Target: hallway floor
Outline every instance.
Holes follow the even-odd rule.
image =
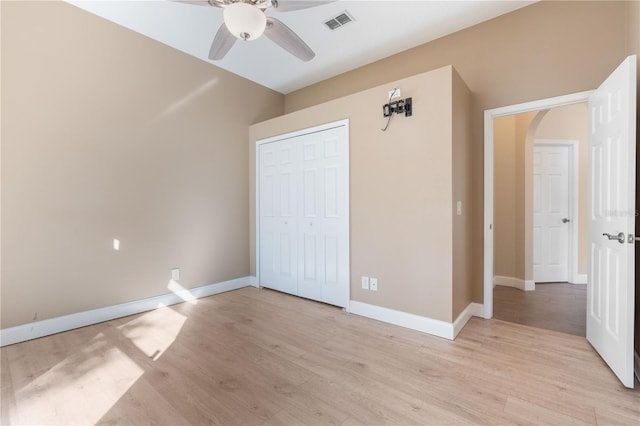
[[[567,283],[544,283],[536,285],[536,291],[523,291],[515,288],[500,286],[494,287],[494,318],[506,321],[565,333],[580,336],[586,336],[586,285],[578,285]]]

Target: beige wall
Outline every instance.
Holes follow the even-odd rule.
[[[2,38],[1,30],[2,22],[2,6],[0,2],[0,299],[2,294],[2,248],[2,211],[2,174],[3,176],[2,167],[2,100],[2,84],[1,80],[2,70],[2,48],[1,50]],[[0,300],[0,328],[2,328],[1,322],[2,314],[2,301]]]
[[[471,94],[467,86],[455,69],[453,69],[452,92],[453,107],[452,118],[452,174],[453,194],[451,211],[453,226],[453,269],[452,276],[453,296],[452,319],[455,320],[458,316],[472,301],[472,247],[470,243],[473,237],[472,228],[472,210],[473,205],[472,190],[471,155],[472,150],[471,141],[470,120]],[[462,215],[457,214],[457,201],[462,202]]]
[[[449,322],[452,322],[452,259],[454,249],[452,215],[453,203],[452,148],[452,111],[463,113],[467,95],[463,83],[456,79],[456,97],[452,92],[454,73],[451,66],[395,81],[252,126],[250,130],[250,167],[253,184],[255,173],[255,144],[257,140],[346,118],[350,119],[350,189],[351,299]],[[398,86],[404,95],[413,97],[414,113],[412,117],[394,116],[387,131],[381,131],[386,121],[382,116],[382,105],[388,101],[388,90]],[[360,289],[360,276],[378,277],[380,290],[373,292]],[[455,295],[462,301],[469,299],[470,287],[461,276]],[[457,182],[460,198],[469,200],[465,177]],[[255,189],[253,185],[250,195],[251,213],[255,217]],[[461,147],[464,143],[464,130],[455,134]],[[464,237],[467,225],[459,224],[460,237]],[[255,270],[255,253],[251,252],[252,274]],[[466,162],[462,148],[455,156]],[[255,246],[255,229],[252,225],[252,242]]]
[[[542,117],[542,113],[531,112],[515,115],[515,140],[524,142],[516,144],[516,156],[521,162],[521,166],[516,169],[516,184],[518,189],[516,193],[515,213],[516,217],[515,248],[517,262],[515,266],[516,276],[526,280],[533,280],[533,228],[532,215],[533,207],[532,202],[533,198],[532,193],[528,188],[532,188],[533,176],[532,160],[527,166],[524,160],[532,157],[533,151],[532,136],[532,129]]]
[[[526,197],[525,188],[525,149],[527,136],[531,123],[538,113],[530,112],[497,118],[494,122],[494,275],[515,278],[522,280],[530,280],[532,276],[527,276],[526,267],[527,262],[525,252],[526,243],[525,202]]]
[[[390,75],[401,78],[450,64],[454,65],[472,92],[473,186],[473,213],[474,301],[482,302],[483,284],[483,110],[592,89],[598,86],[622,61],[631,49],[633,34],[637,34],[637,20],[627,17],[638,7],[632,2],[549,2],[543,1],[451,35],[417,47],[289,94],[285,97],[285,110],[290,112],[376,86],[388,80]],[[594,28],[607,28],[596,32]]]
[[[62,2],[1,2],[2,71],[1,187],[2,205],[2,328],[167,293],[171,267],[181,267],[183,287],[198,286],[249,275],[248,125],[283,113],[283,96]],[[114,237],[121,241],[120,252],[111,248]]]
[[[595,88],[626,56],[632,36],[629,31],[628,17],[635,1],[543,1],[428,43],[356,69],[288,94],[285,100],[286,113],[365,89],[385,82],[391,72],[400,78],[448,65],[453,64],[472,91],[478,105],[492,108]],[[607,28],[607,31],[594,31],[593,28]]]
[[[507,116],[494,119],[494,249],[494,275],[508,277],[525,278],[516,276],[516,212],[516,164],[515,121],[515,116]]]
[[[578,197],[579,201],[578,212],[578,223],[579,227],[578,238],[578,274],[587,274],[587,203],[588,145],[588,122],[587,105],[584,103],[551,109],[540,122],[535,131],[535,139],[557,139],[578,140],[579,150],[578,179]]]

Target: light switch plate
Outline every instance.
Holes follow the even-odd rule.
[[[369,290],[369,278],[364,276],[362,278],[361,276],[361,281],[362,289]]]

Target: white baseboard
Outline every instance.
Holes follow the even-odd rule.
[[[471,303],[458,317],[454,323],[451,323],[417,315],[352,300],[350,301],[349,312],[355,314],[422,332],[451,340],[455,339],[455,337],[473,315],[482,317],[483,306],[476,303]]]
[[[535,291],[535,282],[532,280],[525,280],[517,278],[512,277],[500,276],[494,276],[493,281],[494,287],[497,285],[510,287],[517,288],[524,291]]]
[[[634,372],[636,377],[640,382],[640,356],[637,351],[634,351]]]
[[[587,283],[587,274],[576,274],[578,275],[574,275],[571,282],[573,284],[577,284],[586,285]]]
[[[459,333],[470,319],[473,315],[482,318],[483,318],[484,314],[484,308],[483,304],[476,303],[472,302],[460,313],[456,319],[453,324],[453,328],[454,334],[453,338],[455,339]]]
[[[163,307],[185,302],[185,295],[192,299],[205,297],[249,286],[252,284],[249,276],[194,288],[186,289],[185,294],[181,296],[175,293],[169,293],[144,299],[67,315],[17,326],[0,330],[0,347],[17,343],[69,330],[94,324]]]
[[[249,278],[249,282],[251,286],[258,288],[260,287],[258,280],[259,279],[255,276],[250,276]]]

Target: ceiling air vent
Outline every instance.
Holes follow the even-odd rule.
[[[330,30],[335,30],[355,20],[346,10],[336,16],[325,21],[324,23]]]

